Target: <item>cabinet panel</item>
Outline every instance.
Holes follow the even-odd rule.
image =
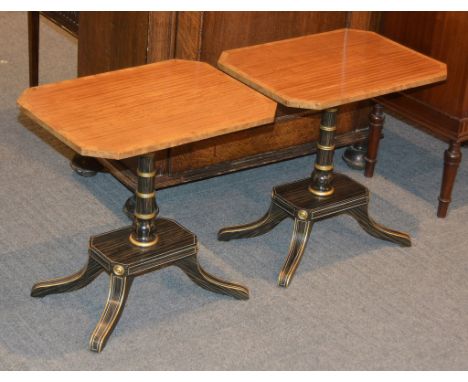
[[[380,32],[388,37],[434,58],[447,63],[448,77],[445,82],[405,92],[409,96],[443,112],[461,118],[468,117],[468,91],[467,87],[468,73],[468,18],[468,12],[383,12]]]
[[[439,199],[438,217],[446,217],[448,205],[450,200],[458,166],[457,159],[461,155],[459,143],[468,141],[468,12],[438,12],[383,12],[379,31],[383,34],[403,44],[446,63],[448,72],[448,79],[441,83],[409,91],[392,94],[382,97],[382,102],[387,108],[416,126],[429,132],[436,137],[443,140],[449,141],[449,150],[445,152],[441,191]],[[441,160],[444,155],[440,154]]]
[[[134,66],[145,64],[147,59],[148,16],[148,12],[115,12],[102,11],[98,12],[80,12],[80,23],[78,45],[78,75],[83,76]]]
[[[286,148],[297,146],[316,141],[318,137],[320,120],[320,113],[300,112],[299,113],[279,116],[275,123],[240,132],[181,146],[171,149],[170,159],[172,172],[177,173],[215,164],[216,163],[233,161],[245,157],[263,154],[272,159],[276,157],[270,153],[278,151],[277,160],[281,160],[282,150]],[[361,116],[355,104],[341,107],[337,124],[337,135],[351,131],[357,125],[364,126],[367,122],[367,113],[362,113],[363,119],[359,120]]]
[[[203,19],[203,29],[201,35],[201,50],[200,59],[216,65],[220,53],[224,50],[304,35],[322,32],[339,28],[346,26],[347,12],[205,12]]]
[[[164,12],[149,12],[148,30],[147,63],[155,62],[172,58],[174,57],[175,41],[175,34],[177,23],[177,12]]]

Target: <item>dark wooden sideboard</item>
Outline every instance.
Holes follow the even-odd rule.
[[[81,76],[173,58],[205,61],[215,66],[222,50],[347,27],[362,29],[375,29],[378,22],[378,13],[368,12],[344,12],[80,12],[78,55],[78,71]],[[315,142],[318,136],[320,118],[319,114],[279,106],[276,123],[249,130],[157,152],[157,168],[156,189],[311,153],[315,151]],[[347,145],[366,139],[367,135],[366,129],[368,109],[367,103],[361,103],[342,108],[338,121],[337,146]],[[136,164],[134,160],[115,161],[100,159],[105,168],[129,188],[134,189]]]
[[[450,144],[444,155],[444,168],[439,199],[438,217],[446,216],[461,156],[460,145],[468,139],[468,35],[468,12],[40,12],[72,34],[77,35],[79,18],[79,54],[78,71],[81,76],[177,57],[186,59],[207,61],[214,66],[222,50],[344,27],[374,30],[425,54],[448,63],[448,80],[443,83],[385,96],[380,99],[389,111]],[[158,188],[272,162],[314,152],[319,120],[317,115],[279,106],[276,123],[258,128],[157,153],[158,176],[156,184]],[[361,103],[342,110],[339,121],[338,146],[364,141],[367,137],[367,104]],[[128,187],[134,188],[136,161],[121,161],[101,160],[105,167]],[[31,69],[37,79],[37,63],[38,19],[30,17],[30,43]],[[350,155],[359,154],[362,162],[363,157],[359,150]]]
[[[460,144],[468,140],[468,12],[382,12],[379,32],[392,39],[448,64],[448,80],[442,83],[386,96],[381,99],[386,108],[398,116],[407,120],[413,125],[421,128],[438,138],[448,142],[449,146],[444,155],[444,168],[437,214],[440,218],[446,216],[458,167],[461,160]],[[381,162],[381,166],[390,165]]]

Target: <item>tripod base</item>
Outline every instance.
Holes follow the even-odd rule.
[[[288,216],[294,219],[294,227],[288,255],[280,272],[278,280],[279,285],[285,287],[289,285],[302,257],[312,229],[313,224],[317,221],[345,213],[353,217],[367,233],[379,239],[386,240],[404,246],[411,246],[410,238],[407,234],[384,227],[373,221],[368,215],[369,193],[366,187],[346,176],[341,174],[333,174],[332,185],[336,191],[329,197],[317,197],[308,190],[311,180],[307,178],[291,183],[280,185],[273,188],[272,199],[269,211],[259,220],[249,224],[221,229],[218,234],[218,239],[224,241],[235,239],[259,236],[268,232]]]
[[[229,295],[238,299],[248,299],[249,295],[248,289],[238,284],[228,282],[217,278],[204,271],[197,260],[197,239],[195,235],[174,221],[167,219],[157,218],[155,222],[155,227],[159,237],[158,244],[147,248],[138,247],[131,244],[128,239],[134,228],[130,226],[95,236],[90,237],[88,264],[80,271],[73,275],[35,284],[32,289],[31,296],[36,297],[43,297],[49,294],[66,292],[79,289],[89,284],[103,271],[107,272],[110,276],[110,288],[108,298],[101,317],[90,338],[89,349],[96,352],[101,352],[121,315],[134,277],[172,265],[179,267],[194,282],[203,288],[218,293]]]

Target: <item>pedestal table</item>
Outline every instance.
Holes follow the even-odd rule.
[[[90,237],[88,263],[82,270],[70,276],[37,283],[33,286],[31,295],[37,297],[79,289],[89,284],[104,270],[110,275],[110,290],[103,313],[90,338],[89,346],[92,351],[101,351],[121,315],[132,281],[136,276],[171,265],[179,267],[196,283],[205,289],[243,299],[248,299],[248,288],[215,277],[203,270],[197,259],[197,237],[175,221],[159,217],[154,188],[155,168],[152,152],[272,122],[274,118],[276,103],[205,63],[179,60],[170,60],[163,62],[110,72],[27,89],[17,101],[23,112],[81,155],[111,159],[121,159],[138,155],[138,186],[135,193],[136,205],[133,225]]]
[[[352,216],[366,232],[378,238],[410,247],[410,238],[407,234],[384,227],[372,220],[368,214],[369,193],[366,187],[344,175],[333,172],[334,141],[337,111],[340,105],[376,97],[393,92],[441,81],[447,77],[446,65],[372,32],[348,29],[341,29],[333,31],[231,50],[223,52],[218,63],[219,67],[230,75],[285,106],[322,111],[322,117],[316,157],[313,172],[309,178],[274,187],[270,209],[261,219],[249,224],[221,229],[218,234],[219,241],[257,236],[268,232],[288,216],[294,219],[294,227],[288,255],[280,272],[278,282],[280,286],[288,287],[302,257],[314,222],[345,213]],[[384,119],[382,107],[376,103],[370,116],[370,133],[369,138],[376,150]],[[374,164],[376,152],[369,151],[367,161]]]

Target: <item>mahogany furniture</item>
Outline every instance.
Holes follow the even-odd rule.
[[[468,12],[382,12],[377,30],[382,34],[390,38],[429,56],[446,62],[448,66],[448,78],[445,82],[381,97],[380,102],[387,107],[388,111],[406,120],[414,126],[448,143],[449,147],[444,154],[444,166],[437,213],[440,218],[446,217],[457,172],[462,156],[460,146],[468,140],[468,41],[465,37],[468,33]],[[347,149],[343,157],[350,167],[361,169],[366,167],[367,146],[358,142]],[[372,177],[374,172],[369,163],[365,172],[365,176]],[[377,155],[377,146],[369,148]]]
[[[63,142],[81,154],[100,158],[117,159],[138,156],[136,203],[133,225],[90,237],[88,265],[74,275],[35,284],[30,295],[41,298],[47,294],[71,291],[86,286],[105,270],[110,276],[110,291],[103,313],[90,339],[89,349],[100,353],[120,317],[133,279],[139,275],[171,265],[179,267],[198,285],[214,292],[226,294],[239,299],[248,299],[248,291],[245,287],[216,278],[202,269],[197,260],[197,240],[195,235],[174,221],[159,217],[154,188],[155,169],[153,152],[272,122],[277,104],[207,64],[193,61],[170,60],[162,62],[30,88],[17,100],[23,112]]]
[[[39,19],[40,15],[45,17],[75,37],[78,37],[79,12],[69,11],[28,11],[28,38],[29,60],[29,81],[30,87],[38,85],[39,81]]]
[[[149,12],[107,12],[80,12],[80,23],[78,45],[78,75],[82,76],[174,58],[203,61],[215,65],[223,50],[316,33],[347,27],[362,29],[374,29],[377,25],[375,12]],[[315,142],[318,138],[320,114],[309,110],[279,106],[275,122],[254,129],[237,132],[155,152],[157,173],[155,184],[157,189],[290,158],[315,152]],[[343,106],[338,123],[336,145],[344,146],[367,138],[367,117],[369,110],[367,102]],[[136,189],[136,160],[132,158],[121,160],[99,158],[105,169],[130,189]],[[89,160],[80,166],[88,167],[92,164]],[[354,132],[355,127],[365,128]],[[81,174],[93,175],[85,171]]]
[[[406,234],[386,228],[374,222],[368,215],[369,192],[365,187],[344,175],[333,173],[333,158],[335,147],[336,117],[338,107],[345,104],[370,98],[443,80],[446,76],[446,65],[407,48],[372,32],[346,29],[231,50],[224,52],[219,59],[219,67],[225,72],[278,102],[287,106],[315,110],[323,110],[316,159],[313,171],[309,178],[274,187],[270,209],[260,220],[249,224],[221,229],[218,234],[219,241],[263,235],[288,216],[294,219],[294,228],[288,255],[279,275],[278,282],[280,286],[288,287],[302,257],[314,222],[344,213],[351,215],[367,233],[380,239],[386,240],[405,246],[411,246],[410,237]],[[372,129],[370,139],[378,141],[380,128],[383,124],[382,107],[376,103],[370,116],[370,122]]]
[[[448,148],[444,154],[444,166],[437,213],[438,217],[445,218],[451,199],[452,191],[461,157],[460,145],[468,139],[468,12],[383,12],[380,24],[380,33],[398,42],[427,55],[447,63],[448,69],[448,80],[442,83],[413,90],[395,93],[381,98],[380,102],[392,112],[440,139],[448,142]],[[372,170],[368,167],[365,175],[372,176]]]

